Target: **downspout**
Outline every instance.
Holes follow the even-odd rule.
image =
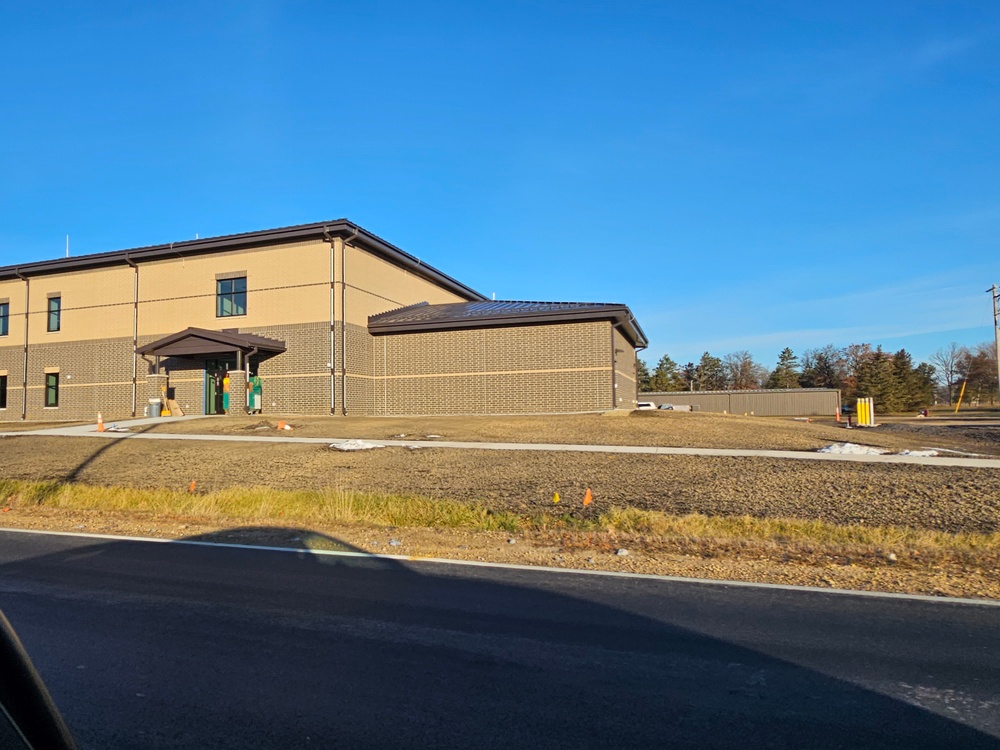
[[[324,228],[324,238],[330,246],[330,286],[329,309],[330,320],[329,339],[329,359],[328,366],[330,378],[330,414],[335,415],[336,391],[335,358],[335,273],[335,238],[330,235],[328,231]]]
[[[612,363],[611,373],[612,389],[611,387],[612,402],[611,409],[617,409],[617,390],[618,386],[617,377],[617,352],[615,344],[615,327],[613,321],[610,325],[611,335],[611,365]]]
[[[251,411],[249,394],[251,393],[250,386],[250,358],[259,352],[259,347],[253,347],[250,351],[244,354],[245,375],[244,388],[247,394],[244,399],[245,403],[245,409],[248,415]]]
[[[30,284],[29,279],[21,274],[18,269],[15,269],[15,275],[20,279],[24,281],[26,286],[25,295],[25,310],[24,315],[25,319],[24,332],[23,359],[23,369],[22,373],[23,377],[22,388],[22,421],[26,421],[27,395],[28,353],[29,323],[30,291]]]
[[[331,392],[330,411],[331,415],[336,414],[336,352],[335,311],[336,263],[335,240],[328,230],[324,229],[324,239],[330,244],[330,364]],[[347,240],[342,240],[341,259],[341,340],[340,344],[341,374],[341,412],[345,417],[347,413],[346,400],[346,378],[347,374],[346,361],[346,253],[347,243],[356,239],[359,233],[359,228],[355,227],[351,236]]]
[[[132,392],[131,396],[132,406],[131,414],[134,419],[137,415],[137,340],[138,318],[138,294],[139,284],[138,265],[126,254],[125,259],[129,266],[133,268],[134,272],[134,290],[133,313],[133,356],[132,379]]]
[[[346,290],[346,252],[349,241],[355,240],[360,230],[355,226],[352,236],[348,239],[342,240],[341,261],[341,311],[342,315],[341,336],[341,407],[343,416],[347,416],[347,405],[346,382],[347,373],[346,362],[346,346],[347,342],[346,331],[346,303],[347,299]]]

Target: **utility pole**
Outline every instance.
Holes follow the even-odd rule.
[[[998,294],[997,285],[993,284],[990,290],[986,291],[992,295],[993,308],[994,326],[996,348],[998,379],[998,388],[1000,388],[1000,294]]]

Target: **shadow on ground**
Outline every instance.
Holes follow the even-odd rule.
[[[768,649],[745,647],[749,630],[785,620],[778,601],[768,592],[460,567],[424,565],[368,556],[327,554],[323,551],[360,552],[341,541],[304,528],[234,529],[162,544],[6,533],[0,534],[0,594],[5,608],[83,747],[343,747],[530,748],[691,747],[883,748],[998,747],[998,738],[895,698],[827,675],[836,669],[800,665],[841,659],[820,643],[829,614],[792,615],[788,624],[814,630],[764,638]],[[858,644],[870,637],[896,639],[881,630],[874,601],[831,606],[871,608],[858,622]],[[218,545],[284,546],[288,552]],[[865,653],[845,648],[844,661]],[[896,654],[885,654],[886,663],[898,667]]]

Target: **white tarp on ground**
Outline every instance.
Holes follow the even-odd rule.
[[[817,451],[821,453],[836,454],[867,455],[882,455],[892,453],[887,449],[869,446],[864,446],[851,443],[834,443]],[[920,457],[931,457],[939,455],[937,451],[929,450],[903,450],[896,455]]]
[[[381,448],[385,447],[384,445],[364,440],[353,439],[337,443],[332,443],[329,447],[336,450],[343,451],[354,451]]]
[[[835,443],[823,448],[819,449],[819,453],[838,454],[863,455],[881,455],[891,452],[885,449],[869,446],[863,446],[847,442],[849,443]]]

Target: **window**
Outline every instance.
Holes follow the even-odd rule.
[[[61,325],[61,297],[57,296],[53,296],[48,299],[48,308],[47,331],[52,332],[60,331]]]
[[[0,409],[7,409],[7,375],[0,375]]]
[[[225,317],[246,315],[247,297],[247,289],[246,276],[242,277],[217,280],[217,317]]]
[[[9,303],[5,302],[0,303],[0,336],[6,336],[9,332]]]
[[[45,389],[45,407],[58,407],[59,403],[59,373],[46,373],[45,378],[46,382]]]

